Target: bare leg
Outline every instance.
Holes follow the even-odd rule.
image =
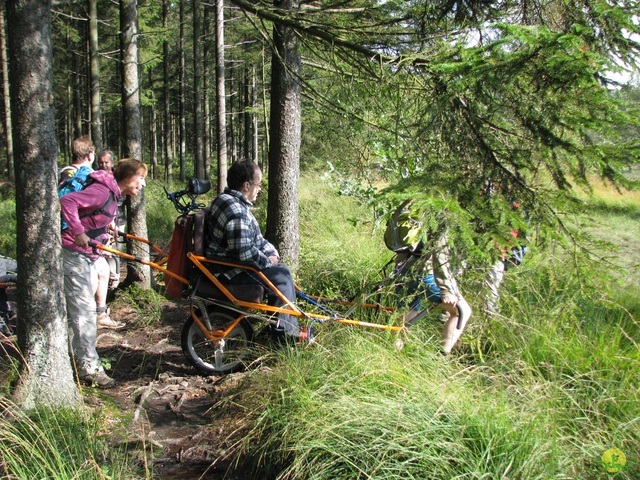
[[[92,286],[94,289],[97,309],[97,313],[106,312],[106,303],[109,283],[110,269],[108,262],[105,257],[100,257],[95,263],[98,278],[92,279]]]

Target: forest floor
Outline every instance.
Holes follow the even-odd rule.
[[[138,327],[135,321],[137,313],[133,307],[122,306],[110,312],[113,319],[126,322],[127,326],[119,330],[98,329],[98,353],[108,368],[107,373],[117,381],[117,386],[109,391],[89,387],[83,388],[83,397],[87,407],[100,409],[106,417],[107,433],[114,447],[130,453],[146,466],[149,478],[165,480],[210,479],[245,480],[254,478],[233,469],[234,461],[229,455],[230,448],[241,436],[245,426],[241,409],[229,405],[229,395],[233,395],[243,378],[243,373],[207,377],[198,375],[185,359],[180,346],[181,329],[188,314],[188,306],[167,301],[164,306],[160,323],[150,327]],[[2,350],[6,353],[8,339],[4,337]]]

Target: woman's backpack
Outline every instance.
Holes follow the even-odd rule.
[[[414,199],[410,199],[405,201],[399,206],[395,210],[388,221],[384,236],[384,240],[387,248],[397,253],[404,252],[414,253],[420,249],[422,245],[422,235],[424,211],[422,212],[412,207],[414,203]]]

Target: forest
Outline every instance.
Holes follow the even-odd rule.
[[[153,364],[145,346],[138,376],[123,373],[134,362],[124,352],[136,333],[169,332],[163,341],[177,345],[188,301],[167,298],[162,276],[144,263],[152,259],[146,245],[132,244],[126,252],[143,261],[124,262],[121,286],[111,294],[112,310],[133,326],[115,340],[103,339],[101,354],[123,386],[113,400],[77,383],[69,356],[57,182],[59,168],[71,163],[73,139],[89,136],[98,151],[111,150],[117,159],[134,158],[148,165],[147,188],[126,203],[127,233],[167,246],[177,217],[165,193],[179,191],[192,178],[212,180],[213,190],[199,199],[205,204],[227,186],[226,171],[237,160],[252,160],[262,168],[264,186],[254,209],[266,238],[274,244],[304,289],[326,297],[355,298],[377,282],[391,255],[383,243],[384,225],[399,202],[415,197],[433,222],[446,220],[449,244],[461,273],[458,281],[475,313],[451,358],[437,355],[438,318],[430,318],[407,333],[322,323],[312,346],[293,351],[265,349],[244,373],[214,378],[205,390],[210,401],[198,421],[217,433],[198,478],[341,478],[602,478],[605,474],[634,479],[640,470],[638,309],[638,105],[639,5],[631,1],[417,0],[190,0],[7,0],[0,2],[0,47],[3,81],[0,141],[0,253],[18,261],[16,336],[2,344],[0,398],[0,478],[48,478],[58,468],[58,478],[164,478],[159,460],[168,452],[144,434],[142,441],[159,448],[112,449],[117,424],[133,431],[136,420],[117,416],[117,409],[140,414],[125,392],[166,382],[166,373],[185,375],[185,399],[199,377],[166,349]],[[513,242],[512,231],[526,232],[527,260],[506,272],[498,314],[485,310],[487,270]],[[75,435],[67,444],[51,437],[37,465],[23,466],[20,458],[33,442],[24,432],[69,428]],[[395,311],[382,319],[363,312],[363,321],[403,322]]]

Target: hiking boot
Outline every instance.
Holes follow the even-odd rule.
[[[101,371],[94,374],[87,375],[83,377],[83,382],[89,386],[94,386],[100,389],[110,389],[116,387],[116,382],[103,371]]]
[[[110,318],[108,312],[104,312],[97,315],[97,328],[113,329],[115,330],[120,329],[126,326],[126,323],[122,322],[118,322]]]

